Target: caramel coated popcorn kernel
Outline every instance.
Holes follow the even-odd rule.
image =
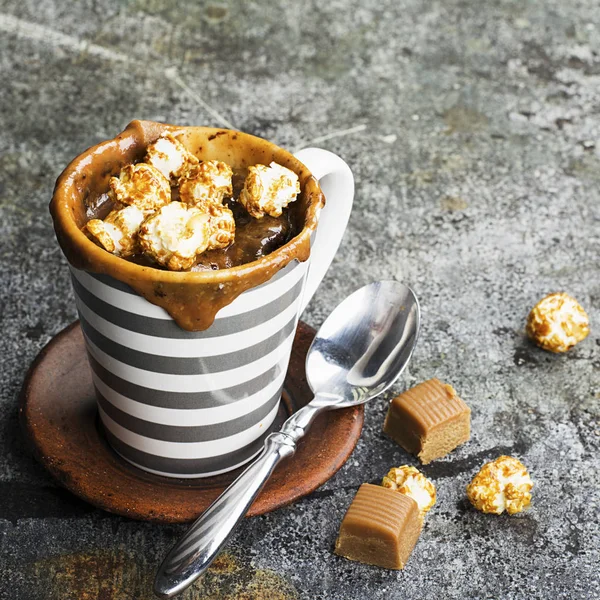
[[[148,146],[145,162],[156,168],[168,179],[176,179],[182,176],[195,165],[199,163],[198,158],[188,151],[182,143],[172,133],[167,133],[158,138],[156,141]]]
[[[414,499],[418,506],[422,517],[434,506],[436,500],[436,489],[432,482],[427,478],[416,468],[408,465],[404,465],[397,468],[392,468],[382,480],[382,486],[388,488],[395,490]]]
[[[217,249],[226,247],[233,243],[235,238],[235,221],[232,211],[226,207],[218,204],[213,204],[206,207],[206,212],[209,216],[210,237],[207,250]]]
[[[196,206],[200,208],[206,203],[221,204],[224,198],[232,196],[232,181],[233,171],[229,165],[221,161],[211,160],[213,161],[205,161],[191,167],[184,176],[179,179],[179,192],[180,200],[190,206]]]
[[[546,350],[557,353],[565,352],[587,337],[590,331],[588,315],[578,302],[572,297],[562,292],[548,295],[536,304],[528,316],[526,329],[529,336],[537,345]]]
[[[282,209],[295,200],[300,191],[300,184],[297,176],[293,171],[273,162],[268,166],[259,164],[249,167],[249,173],[246,178],[239,200],[253,218],[261,218],[266,214],[276,218],[282,214]]]
[[[119,177],[112,177],[108,183],[114,200],[120,204],[134,206],[144,211],[154,211],[169,203],[171,199],[171,189],[168,179],[156,168],[148,164],[140,163],[127,165],[121,169]]]
[[[531,491],[533,483],[525,467],[518,459],[508,456],[501,456],[495,460],[485,464],[467,487],[467,495],[472,505],[477,509],[485,513],[502,514],[505,510],[511,515],[522,511],[531,503]]]
[[[145,213],[135,206],[127,206],[127,207],[115,210],[110,213],[104,221],[97,219],[90,220],[86,226],[88,233],[93,237],[96,242],[106,250],[118,256],[127,257],[136,253],[138,249],[137,234],[142,223],[146,217]]]
[[[171,202],[145,221],[142,225],[139,232],[139,239],[142,250],[157,262],[171,270],[182,270],[190,268],[194,263],[197,256],[207,249],[211,235],[210,216],[197,209],[178,202]]]

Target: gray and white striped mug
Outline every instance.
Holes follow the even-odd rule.
[[[353,176],[341,158],[325,150],[310,148],[295,154],[319,182],[327,201],[319,216],[318,227],[312,236],[310,258],[304,262],[293,260],[264,283],[246,291],[218,312],[214,324],[204,331],[187,331],[178,326],[164,309],[148,301],[123,282],[109,276],[70,266],[77,305],[97,395],[99,413],[107,438],[113,449],[129,462],[144,470],[169,477],[192,478],[211,476],[237,468],[258,454],[274,425],[298,319],[326,272],[337,250],[349,218],[353,195]]]

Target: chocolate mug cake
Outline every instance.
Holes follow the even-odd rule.
[[[286,152],[265,141],[240,132],[202,128],[172,126],[134,120],[118,138],[89,150],[69,165],[57,182],[50,208],[59,242],[70,263],[82,269],[106,274],[130,286],[149,301],[164,308],[182,328],[192,331],[206,330],[211,324],[217,312],[246,290],[266,282],[278,271],[292,260],[306,261],[310,251],[310,236],[315,229],[319,212],[325,202],[323,193],[307,168]],[[132,241],[116,249],[109,230],[124,229],[126,242],[132,228],[137,230],[157,215],[143,214],[174,208],[176,202],[181,212],[199,215],[179,195],[193,196],[192,184],[207,173],[195,173],[202,164],[220,162],[231,169],[231,192],[215,192],[226,202],[218,208],[220,215],[231,213],[228,223],[235,222],[235,239],[225,245],[214,244],[190,260],[171,264],[177,272],[169,272],[168,261],[161,264],[152,248],[151,231],[146,234],[147,252],[139,252],[139,245]],[[252,196],[253,182],[260,181],[260,170],[284,169],[298,197],[278,214],[274,211],[260,215],[260,200]],[[181,164],[172,169],[166,164],[174,157],[160,158],[168,144],[185,152]],[[147,168],[140,174],[140,166]]]
[[[295,156],[267,141],[237,131],[133,121],[122,134],[83,153],[68,166],[58,180],[50,207],[59,243],[67,258],[104,432],[113,449],[135,466],[167,477],[205,477],[234,469],[256,456],[274,426],[299,316],[316,290],[336,252],[350,215],[354,183],[350,169],[340,158],[324,150],[307,148]],[[324,182],[329,201],[326,209],[324,193],[311,170]]]

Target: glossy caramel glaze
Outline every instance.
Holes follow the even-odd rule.
[[[214,269],[227,269],[254,261],[266,256],[282,246],[298,232],[298,224],[293,221],[294,214],[291,210],[285,209],[280,217],[273,217],[266,215],[260,219],[251,218],[242,205],[235,201],[225,203],[233,212],[236,225],[234,242],[226,248],[212,250],[205,252],[198,256],[196,265],[191,269],[197,271]]]
[[[96,273],[106,274],[127,284],[152,303],[164,308],[183,329],[195,331],[208,329],[220,309],[229,304],[243,292],[267,281],[277,272],[293,260],[306,261],[310,252],[310,236],[316,227],[319,213],[325,200],[317,182],[303,164],[286,151],[265,140],[236,131],[198,127],[180,127],[145,121],[133,121],[119,136],[90,149],[75,159],[58,178],[50,208],[58,241],[69,262],[77,268]],[[88,219],[109,210],[106,194],[110,177],[118,174],[123,165],[141,160],[148,144],[154,142],[164,131],[171,131],[178,135],[185,146],[201,160],[222,160],[236,169],[244,169],[253,164],[269,164],[274,161],[293,170],[298,175],[301,186],[300,198],[289,208],[290,222],[298,224],[291,239],[275,250],[251,262],[231,267],[226,266],[188,272],[173,272],[162,270],[150,265],[122,259],[99,247],[81,231]]]

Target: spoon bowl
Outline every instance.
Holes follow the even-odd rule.
[[[409,361],[416,343],[420,324],[420,310],[417,298],[409,287],[396,281],[380,281],[364,286],[346,298],[325,321],[319,330],[309,350],[306,361],[306,371],[309,384],[315,396],[340,408],[362,403],[382,393],[393,384]]]
[[[417,340],[420,323],[420,311],[418,301],[410,288],[396,281],[381,281],[364,286],[345,299],[324,322],[312,343],[307,356],[306,370],[309,383],[315,395],[314,399],[287,420],[280,431],[269,435],[261,454],[217,499],[194,523],[188,531],[170,551],[157,572],[154,588],[156,595],[169,599],[184,590],[207,569],[249,508],[280,460],[295,453],[297,441],[302,437],[317,415],[324,411],[361,404],[379,395],[391,386],[408,363]]]

